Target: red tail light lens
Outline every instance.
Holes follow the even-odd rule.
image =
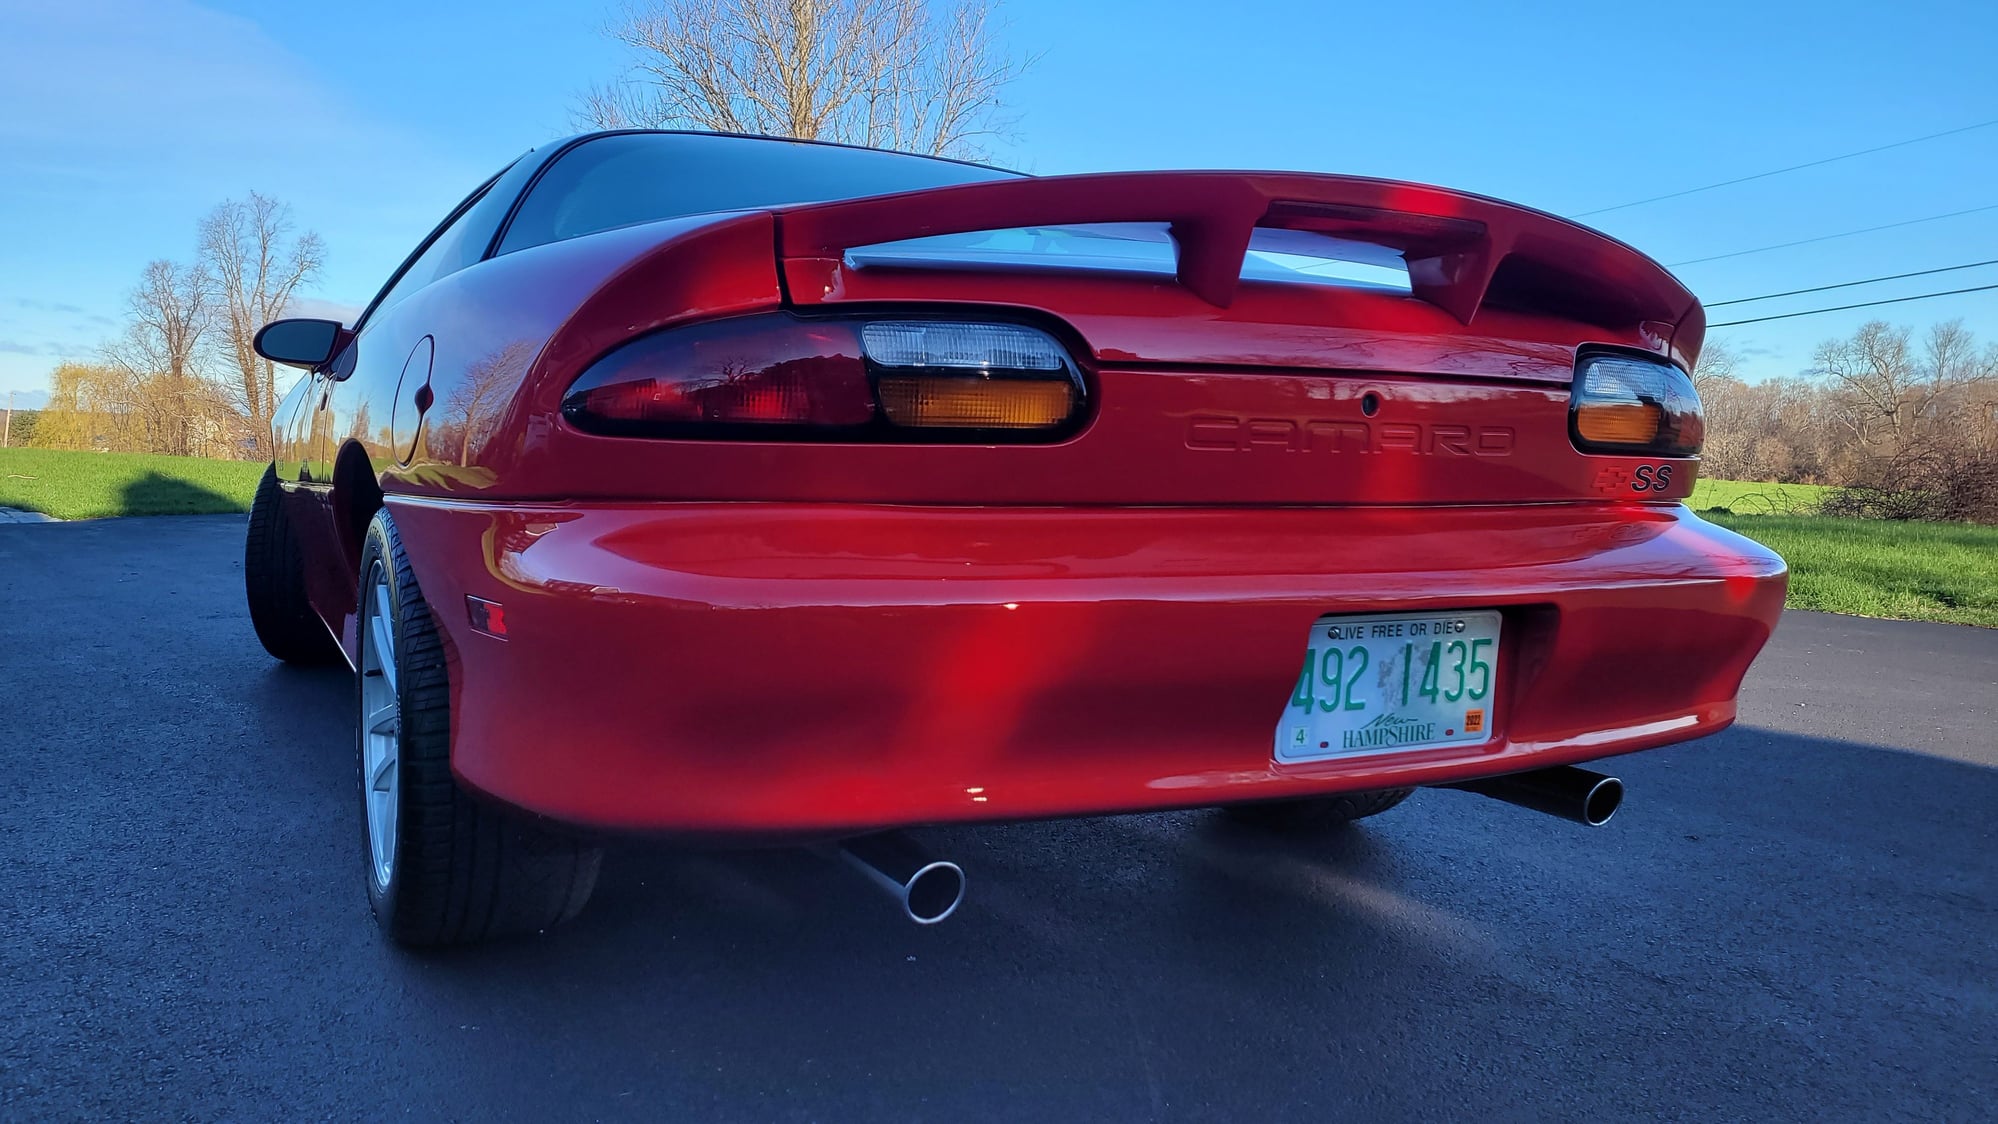
[[[561,406],[565,417],[581,430],[608,435],[718,439],[898,441],[1052,441],[1073,433],[1087,399],[1083,380],[1062,344],[1038,328],[1016,323],[910,319],[805,319],[786,314],[765,314],[689,326],[642,337],[603,356],[572,385]]]
[[[563,402],[564,415],[580,428],[605,434],[719,436],[732,426],[856,427],[865,425],[875,417],[874,399],[856,327],[839,321],[805,321],[781,314],[715,322],[648,336],[621,347],[597,362],[573,386]]]
[[[1678,366],[1621,355],[1605,354],[1582,357],[1571,395],[1570,419],[1571,439],[1582,452],[1619,455],[1694,456],[1702,449],[1704,435],[1704,410],[1689,377]]]

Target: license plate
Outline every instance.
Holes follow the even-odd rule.
[[[1287,763],[1487,742],[1492,736],[1492,702],[1496,691],[1501,613],[1486,611],[1323,616],[1313,625],[1301,673],[1275,733],[1275,760]]]

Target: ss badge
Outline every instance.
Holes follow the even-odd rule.
[[[1662,465],[1641,465],[1635,471],[1631,485],[1632,491],[1664,491],[1669,487],[1672,476],[1673,466],[1668,464]]]

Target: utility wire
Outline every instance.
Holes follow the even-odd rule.
[[[1998,203],[1959,211],[1908,220],[1861,229],[1825,235],[1800,240],[1673,263],[1668,263],[1672,268],[1733,258],[1836,239],[1904,227],[1998,209]]]
[[[1569,217],[1582,218],[1649,204],[1819,166],[1998,125],[1998,118],[1937,133],[1825,158],[1756,174],[1584,212]]]
[[[1898,274],[1769,294],[1759,296],[1707,303],[1705,307],[1709,309],[1731,305],[1760,302],[1779,298],[1867,285],[1883,282],[1997,265],[1998,259],[1983,261]]]
[[[1708,325],[1709,328],[1720,328],[1807,316],[1956,295],[1993,290],[1998,290],[1998,284],[1879,300],[1834,307],[1780,314]]]

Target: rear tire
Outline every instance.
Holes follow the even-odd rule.
[[[601,862],[600,849],[529,821],[520,814],[473,798],[458,786],[450,770],[450,686],[443,644],[387,511],[377,511],[368,528],[361,559],[359,625],[362,656],[356,681],[361,796],[369,901],[378,923],[398,943],[414,946],[465,944],[499,937],[543,931],[578,914],[593,889]]]
[[[245,543],[244,568],[245,588],[251,622],[261,644],[270,655],[286,663],[320,665],[336,662],[340,654],[331,634],[311,608],[305,592],[302,555],[285,510],[274,466],[267,468],[254,495]]]
[[[1236,805],[1225,808],[1224,813],[1236,822],[1281,834],[1315,834],[1337,829],[1356,820],[1380,814],[1402,803],[1415,791],[1411,787],[1348,793],[1330,797]]]

